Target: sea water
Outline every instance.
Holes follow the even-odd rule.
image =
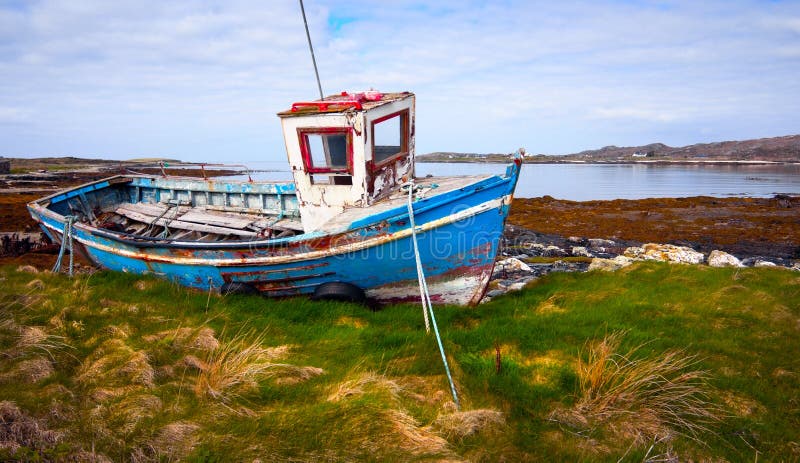
[[[671,164],[524,164],[516,192],[516,197],[538,197],[546,195],[561,199],[573,200],[638,199],[654,197],[725,196],[770,197],[776,194],[787,194],[800,195],[800,164]],[[507,165],[493,163],[417,163],[416,176],[503,174]],[[248,163],[249,168],[259,170],[253,174],[253,179],[284,181],[291,181],[292,177],[285,162],[275,162]]]

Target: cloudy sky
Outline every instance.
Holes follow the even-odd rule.
[[[679,145],[800,133],[800,1],[662,1],[634,0],[570,2],[436,0],[425,1],[304,0],[325,94],[374,88],[385,91],[411,90],[417,94],[417,151],[510,152],[521,146],[535,153],[562,154],[609,145],[627,146],[656,142]],[[120,159],[161,156],[204,162],[283,161],[285,151],[276,114],[295,101],[316,98],[317,90],[297,0],[174,0],[0,0],[0,155],[15,157],[66,155]]]

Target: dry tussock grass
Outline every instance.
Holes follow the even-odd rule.
[[[579,382],[579,397],[573,409],[555,411],[550,418],[562,423],[588,431],[603,427],[618,437],[632,440],[637,444],[671,439],[675,434],[680,434],[700,442],[701,434],[710,433],[709,426],[722,418],[722,410],[709,399],[708,378],[706,372],[690,369],[698,363],[696,357],[688,355],[683,351],[670,351],[656,358],[634,359],[635,355],[641,346],[636,347],[623,354],[617,353],[624,333],[616,333],[607,336],[601,341],[588,346],[585,360],[579,359],[577,370]]]
[[[133,328],[126,324],[121,326],[109,325],[100,330],[101,334],[105,335],[112,338],[118,338],[123,340],[129,338],[131,333],[133,332]]]
[[[432,432],[427,428],[421,427],[417,420],[403,410],[389,409],[383,413],[386,422],[390,424],[392,432],[388,435],[383,437],[389,440],[384,444],[388,444],[393,441],[397,447],[414,455],[431,455],[452,454],[448,447],[448,442],[438,435]]]
[[[150,388],[154,386],[155,372],[150,364],[147,352],[134,350],[119,339],[111,339],[104,342],[97,348],[83,361],[78,370],[77,381],[85,385],[93,385],[106,387],[134,385],[140,385]]]
[[[766,408],[756,400],[738,395],[728,391],[724,391],[719,394],[721,399],[729,409],[733,411],[737,415],[743,417],[748,417],[754,415],[759,415],[765,412]]]
[[[39,356],[19,362],[16,372],[13,376],[23,383],[37,383],[47,378],[55,372],[52,362],[48,359],[42,356]]]
[[[363,430],[371,428],[374,430],[354,444],[373,455],[389,454],[396,455],[393,451],[399,450],[417,457],[426,456],[436,456],[440,458],[458,458],[451,450],[448,442],[434,426],[422,426],[416,419],[400,406],[401,398],[410,398],[419,402],[427,403],[426,398],[414,390],[420,388],[422,383],[430,383],[419,377],[400,378],[395,380],[373,371],[351,373],[352,378],[340,383],[333,388],[327,399],[331,402],[341,402],[368,394],[374,394],[388,402],[390,408],[379,411],[381,418],[376,422],[371,418],[369,423],[362,423],[359,418],[352,419],[344,433],[356,436],[364,434]]]
[[[54,447],[64,437],[61,433],[48,429],[43,422],[24,413],[13,401],[1,401],[0,406],[0,449],[13,453],[21,447],[25,447],[35,450],[42,450]]]
[[[168,340],[173,347],[180,349],[194,349],[204,351],[210,351],[220,347],[220,342],[215,336],[214,330],[208,327],[202,326],[198,328],[180,327],[175,329],[162,331],[152,335],[144,336],[143,339],[148,342],[156,342],[164,340]]]
[[[153,418],[159,414],[163,408],[162,400],[154,395],[146,394],[137,394],[135,395],[126,395],[119,401],[109,408],[110,413],[105,421],[111,423],[115,423],[115,433],[121,433],[128,434],[132,433],[143,420]]]
[[[370,392],[374,393],[376,392],[388,394],[391,399],[396,402],[399,400],[404,388],[394,380],[389,379],[385,376],[372,372],[364,372],[359,374],[356,378],[339,383],[329,396],[327,400],[331,402],[338,402],[351,397],[363,395]]]
[[[56,361],[56,357],[60,354],[65,353],[72,349],[63,336],[55,335],[47,332],[44,328],[37,326],[21,326],[12,321],[8,321],[3,327],[14,333],[15,341],[13,346],[3,352],[3,356],[13,359],[17,359],[39,354],[46,354],[51,360]]]
[[[33,290],[43,290],[45,286],[44,282],[42,280],[38,279],[34,279],[27,283],[25,286],[26,287]]]
[[[275,381],[277,384],[286,385],[294,385],[324,374],[325,372],[322,368],[311,366],[278,365],[278,372],[274,375],[278,376]]]
[[[499,427],[505,424],[505,419],[502,413],[498,411],[489,409],[477,409],[475,410],[463,411],[439,415],[432,425],[442,436],[449,440],[454,439],[462,439],[476,434],[486,429]]]
[[[446,383],[446,379],[444,375],[423,376],[409,375],[405,375],[396,379],[396,381],[401,387],[399,392],[405,397],[413,400],[419,403],[436,406],[443,406],[453,402],[449,391],[442,388]]]
[[[188,422],[175,422],[167,425],[160,429],[152,439],[142,442],[131,452],[130,459],[131,463],[154,463],[166,461],[182,461],[200,441],[196,433],[200,428],[196,424]]]
[[[266,348],[262,346],[264,342],[264,335],[253,336],[252,332],[240,332],[230,340],[220,343],[219,347],[207,352],[206,357],[203,362],[204,368],[199,371],[194,387],[194,391],[197,396],[202,398],[206,397],[214,399],[224,403],[229,403],[235,398],[239,396],[239,392],[255,387],[259,380],[277,374],[283,368],[288,366],[272,363],[278,354],[282,355],[287,352],[287,348]]]

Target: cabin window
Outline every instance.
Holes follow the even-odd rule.
[[[372,155],[373,153],[372,166],[373,170],[408,154],[409,124],[409,112],[406,110],[375,120],[372,124]]]
[[[326,129],[299,129],[299,135],[306,172],[310,174],[312,183],[319,184],[352,185],[352,138],[348,129],[334,128]]]

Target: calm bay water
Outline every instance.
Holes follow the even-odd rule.
[[[781,193],[799,195],[800,191],[800,164],[790,165],[668,165],[628,164],[524,164],[516,193],[516,197],[537,197],[547,195],[557,198],[580,201],[598,199],[638,199],[652,197],[682,197],[703,195],[720,197],[733,196],[768,197]],[[445,163],[417,163],[416,176],[502,174],[507,166],[500,164]],[[253,175],[258,179],[281,180],[292,180],[285,162],[272,162],[254,163],[250,162],[249,168],[269,171]]]
[[[516,193],[517,197],[537,197],[547,195],[557,198],[580,201],[598,199],[639,199],[651,197],[728,196],[768,197],[778,193],[800,194],[800,165],[685,165],[609,164],[524,164]],[[503,173],[504,165],[490,164],[418,163],[416,175],[470,175],[484,173]]]

